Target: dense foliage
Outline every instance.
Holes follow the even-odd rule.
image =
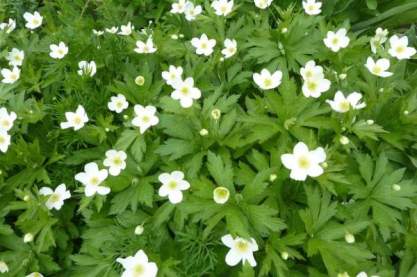
[[[37,271],[45,276],[128,276],[154,276],[129,267],[126,258],[143,251],[161,276],[355,276],[359,273],[380,276],[417,276],[417,55],[400,56],[417,45],[415,29],[412,23],[417,21],[417,2],[413,0],[324,0],[319,14],[308,14],[301,1],[275,0],[264,9],[260,0],[236,0],[227,16],[219,15],[210,0],[193,0],[196,15],[172,11],[174,0],[1,0],[0,6],[0,65],[0,109],[0,166],[0,272],[0,276],[25,276]],[[256,266],[249,257],[246,262],[224,260],[229,251],[246,250],[252,249]],[[187,81],[168,80],[175,71]],[[406,35],[409,49],[397,47]],[[16,28],[7,25],[9,18],[16,20]],[[311,65],[314,78],[304,71]]]

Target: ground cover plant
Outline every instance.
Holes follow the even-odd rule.
[[[417,40],[414,23],[417,19],[417,2],[413,0],[328,0],[324,1],[256,0],[47,0],[1,0],[0,10],[0,276],[121,276],[125,277],[182,276],[307,276],[362,277],[417,276]]]

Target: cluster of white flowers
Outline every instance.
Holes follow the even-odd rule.
[[[8,60],[9,64],[12,68],[11,69],[5,68],[1,70],[1,74],[3,78],[2,82],[8,84],[12,84],[16,82],[20,77],[20,72],[21,72],[20,68],[23,64],[23,60],[24,62],[25,55],[24,51],[16,48],[14,48],[7,54],[6,59]]]
[[[11,137],[8,132],[12,128],[17,117],[16,113],[15,112],[11,112],[9,113],[6,108],[2,107],[1,109],[0,107],[0,151],[4,153],[7,151],[11,142]]]
[[[175,100],[179,100],[181,107],[188,108],[192,106],[194,100],[201,98],[201,92],[198,88],[194,86],[194,80],[191,76],[185,79],[182,78],[183,70],[182,66],[176,67],[170,64],[168,71],[163,71],[162,76],[166,83],[171,86],[175,90],[171,94],[171,98]]]
[[[202,13],[202,9],[201,5],[196,5],[190,1],[184,0],[180,0],[177,2],[172,4],[171,11],[171,13],[176,14],[184,14],[186,19],[186,20],[191,21],[195,20],[197,16],[201,14]]]
[[[323,68],[315,63],[312,59],[306,63],[304,67],[300,69],[300,73],[303,79],[303,83],[302,90],[304,96],[316,98],[320,97],[322,93],[330,89],[331,82],[327,79],[326,79],[324,75]]]

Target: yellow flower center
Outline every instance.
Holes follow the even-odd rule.
[[[298,161],[298,166],[302,169],[308,169],[310,166],[310,160],[305,156],[301,156],[300,158],[299,156],[297,163]]]
[[[177,188],[178,184],[176,181],[170,181],[168,184],[169,189],[174,190]]]
[[[113,159],[113,163],[116,165],[121,165],[122,163],[122,161],[120,157],[116,157]]]
[[[403,46],[399,46],[394,50],[398,53],[401,53],[405,52],[405,47]]]
[[[17,74],[13,73],[11,73],[10,78],[12,80],[17,80],[18,77]]]
[[[376,65],[374,66],[372,71],[374,72],[372,73],[379,74],[382,72],[382,68],[380,66]]]
[[[336,36],[334,39],[333,37],[332,43],[333,45],[337,45],[339,42],[339,40]]]
[[[5,140],[3,136],[0,136],[0,144],[6,143],[5,142]]]
[[[182,87],[180,91],[182,95],[187,96],[189,93],[189,88],[187,87]]]
[[[135,267],[133,269],[134,277],[138,277],[143,275],[145,271],[145,269],[143,265],[141,264],[137,264],[139,265],[135,265]]]
[[[34,25],[38,25],[40,23],[38,19],[32,19],[32,24]]]
[[[123,104],[121,101],[117,101],[119,102],[116,102],[116,107],[118,108],[122,108]]]
[[[348,111],[350,108],[350,103],[346,100],[342,101],[339,104],[339,106],[340,110],[344,111]]]
[[[201,48],[203,49],[207,49],[208,46],[207,43],[203,42],[202,44],[201,42]]]
[[[98,185],[100,181],[98,177],[95,176],[90,179],[90,184],[93,185]]]
[[[150,121],[150,117],[146,115],[145,114],[142,118],[142,120],[144,123],[148,123]]]
[[[10,121],[7,120],[3,120],[1,123],[1,124],[4,128],[8,128],[10,125]]]
[[[272,80],[269,78],[264,79],[264,83],[263,81],[265,87],[270,87],[272,84]]]
[[[58,49],[57,53],[58,51],[58,54],[63,55],[64,53],[65,52],[61,49]]]
[[[60,200],[60,196],[58,194],[54,193],[50,196],[49,200],[52,202],[58,202]]]
[[[14,58],[16,61],[21,61],[22,60],[20,56],[19,55],[15,55]]]
[[[314,91],[316,90],[318,85],[317,84],[316,82],[312,81],[308,81],[307,83],[307,87],[310,91]]]
[[[240,240],[235,244],[236,248],[238,251],[243,253],[248,251],[249,250],[249,246],[248,242],[241,240]]]
[[[78,125],[81,124],[82,121],[80,116],[75,116],[73,119],[74,124]]]

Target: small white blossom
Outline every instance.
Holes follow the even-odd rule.
[[[357,274],[356,277],[368,277],[368,275],[366,272],[361,272]],[[379,275],[370,275],[369,277],[379,277]]]
[[[349,143],[350,142],[349,138],[345,136],[341,136],[339,139],[339,142],[343,145],[345,145]]]
[[[234,4],[233,0],[229,1],[227,0],[215,0],[217,1],[213,1],[211,5],[214,10],[215,10],[215,14],[219,16],[226,16],[231,13]]]
[[[225,258],[226,264],[230,266],[234,266],[238,264],[238,263],[242,261],[242,263],[248,262],[251,267],[255,267],[257,264],[254,257],[253,252],[258,251],[258,246],[256,242],[253,238],[246,239],[239,237],[234,238],[229,234],[221,237],[222,243],[226,246],[230,248],[230,249]]]
[[[189,2],[186,0],[179,0],[179,1],[172,4],[170,12],[176,14],[181,14],[185,12],[186,4]]]
[[[28,12],[25,12],[23,16],[26,22],[25,27],[29,29],[35,29],[41,26],[42,25],[43,17],[36,11],[32,14]]]
[[[121,276],[124,277],[156,277],[158,270],[157,265],[153,262],[149,262],[147,256],[143,250],[139,250],[134,256],[129,256],[125,258],[117,258],[116,261],[123,265],[124,271]]]
[[[113,26],[110,28],[105,28],[105,30],[107,33],[116,34],[118,32],[118,28],[117,26]]]
[[[61,129],[73,128],[75,131],[80,129],[84,127],[85,123],[87,123],[89,120],[84,108],[82,105],[78,105],[78,106],[75,112],[66,112],[65,115],[67,121],[60,124]]]
[[[102,36],[104,33],[104,31],[100,30],[93,29],[93,34],[97,36]]]
[[[214,39],[208,39],[207,35],[206,34],[202,34],[200,38],[193,38],[191,41],[192,46],[196,49],[196,54],[201,55],[209,56],[213,53],[215,45],[216,45],[216,40]]]
[[[6,22],[0,23],[0,30],[5,31],[7,34],[11,33],[14,29],[15,31],[16,25],[16,21],[14,19],[10,18],[9,19],[7,23]]]
[[[85,196],[90,197],[97,193],[100,195],[106,195],[110,193],[110,187],[99,186],[108,176],[108,171],[105,169],[99,170],[98,165],[92,161],[84,166],[84,172],[81,172],[75,175],[75,179],[81,183],[85,186]]]
[[[310,97],[316,98],[320,97],[323,92],[325,92],[330,89],[331,83],[330,81],[324,78],[314,77],[313,78],[309,78],[305,80],[302,87],[302,91],[305,97]]]
[[[306,14],[311,15],[317,15],[321,13],[322,2],[316,2],[316,0],[307,0],[302,2],[303,8]]]
[[[77,71],[78,75],[82,76],[86,76],[93,77],[96,73],[96,63],[93,61],[88,62],[86,61],[80,61],[78,65],[79,66],[79,70]]]
[[[202,13],[202,9],[201,5],[198,5],[194,6],[194,4],[190,2],[189,1],[186,5],[184,13],[187,21],[192,21],[196,19],[196,17]]]
[[[175,90],[171,93],[171,98],[175,100],[179,100],[180,102],[181,107],[186,108],[188,108],[192,106],[193,102],[193,100],[198,100],[201,96],[201,92],[198,88],[194,86],[194,81],[192,77],[188,77],[188,78],[176,84],[174,87]]]
[[[5,261],[0,260],[0,273],[5,273],[9,271],[9,269],[7,263],[3,262]]]
[[[131,35],[133,30],[134,30],[134,26],[130,23],[132,22],[128,22],[128,24],[126,25],[121,25],[120,28],[120,32],[118,34],[120,35],[127,36]]]
[[[264,90],[270,90],[276,88],[281,84],[282,76],[282,71],[278,70],[271,74],[271,72],[267,69],[262,69],[260,73],[254,73],[253,75],[253,79],[257,86]]]
[[[32,233],[26,233],[23,238],[24,243],[28,243],[33,241],[34,237]]]
[[[51,44],[50,47],[51,52],[49,54],[51,58],[58,59],[62,59],[67,55],[69,50],[67,46],[66,46],[64,42],[59,42],[59,44],[58,45],[54,44]]]
[[[144,230],[144,229],[143,225],[139,225],[135,227],[134,233],[135,235],[139,235],[143,234]]]
[[[255,6],[261,9],[265,9],[269,7],[272,3],[273,0],[254,0],[254,2]]]
[[[113,96],[110,98],[110,102],[108,102],[108,107],[110,111],[115,111],[113,112],[120,113],[124,111],[124,110],[128,108],[129,104],[126,100],[125,96],[121,94],[116,95],[118,96]]]
[[[326,38],[323,40],[325,45],[334,52],[338,52],[340,49],[345,48],[347,47],[350,41],[349,37],[347,35],[346,37],[347,31],[345,28],[340,28],[336,33],[332,31],[328,31]]]
[[[114,176],[118,176],[122,170],[126,169],[126,163],[125,161],[127,157],[126,153],[123,151],[119,151],[112,149],[110,150],[109,150],[105,153],[106,157],[106,158],[103,163],[104,167],[105,166],[110,168],[108,170],[110,175]]]
[[[166,82],[166,83],[172,87],[174,87],[180,83],[182,82],[182,80],[183,68],[180,66],[176,67],[172,65],[170,65],[168,71],[163,71],[162,73],[162,77]]]
[[[7,152],[9,146],[11,142],[11,137],[7,132],[7,131],[0,129],[0,151],[4,153]]]
[[[49,196],[45,204],[47,208],[51,210],[52,209],[60,210],[64,203],[64,200],[68,199],[72,196],[69,190],[67,190],[65,184],[61,184],[57,187],[56,187],[55,191],[48,187],[42,187],[39,191],[39,195]]]
[[[23,50],[20,50],[16,48],[13,48],[12,51],[9,52],[6,58],[9,62],[9,65],[14,66],[20,66],[24,63],[23,62],[25,55]]]
[[[16,113],[12,111],[12,112],[9,113],[6,108],[2,107],[1,109],[0,107],[0,130],[9,131],[13,126],[13,124],[17,117]]]
[[[136,43],[136,48],[133,50],[137,53],[142,54],[148,54],[156,52],[157,50],[156,46],[154,44],[152,37],[148,37],[147,41],[146,42],[138,41]]]
[[[158,124],[159,123],[159,119],[156,115],[155,117],[156,109],[154,106],[147,106],[145,107],[141,105],[138,104],[134,106],[134,111],[136,116],[133,118],[132,123],[135,126],[139,127],[140,131],[141,135],[142,134],[149,128]]]
[[[371,47],[371,51],[375,54],[376,54],[377,48],[381,46],[387,39],[388,34],[388,30],[387,29],[377,28],[376,31],[375,36],[371,38],[370,43]]]
[[[216,120],[220,119],[221,115],[221,113],[220,109],[215,108],[215,110],[214,108],[211,112],[211,117]]]
[[[396,58],[400,60],[405,59],[409,59],[416,54],[416,49],[408,46],[408,37],[406,36],[401,37],[401,38],[396,35],[395,35],[390,38],[389,43],[390,41],[390,47],[388,51],[388,52],[391,56]]]
[[[25,276],[27,277],[44,277],[41,273],[37,272],[34,272],[28,275]]]
[[[361,97],[362,99],[362,94],[355,92],[354,92],[350,94],[346,97],[344,95],[341,91],[337,91],[334,97],[334,100],[326,100],[326,102],[330,105],[333,110],[337,112],[342,113],[348,112],[351,108],[355,110],[364,108],[367,105],[364,103],[360,103]]]
[[[345,241],[350,244],[353,244],[355,241],[355,236],[352,234],[348,232],[345,234]]]
[[[183,196],[182,191],[189,189],[190,185],[188,181],[184,180],[184,176],[183,172],[179,171],[174,171],[170,173],[163,173],[159,175],[158,180],[163,184],[159,189],[159,196],[164,197],[168,196],[169,201],[173,204],[181,203]]]
[[[313,79],[324,79],[324,77],[323,68],[315,63],[315,61],[311,60],[305,64],[305,66],[300,69],[300,73],[302,76],[304,80]]]
[[[225,39],[224,44],[224,49],[222,49],[221,53],[223,54],[225,59],[229,58],[235,55],[237,51],[237,44],[236,40],[232,39]]]
[[[369,72],[373,74],[374,75],[385,78],[386,77],[392,76],[393,74],[392,72],[386,71],[388,70],[390,66],[390,62],[389,60],[384,58],[374,61],[372,57],[368,57],[365,65]]]
[[[1,73],[3,77],[2,82],[8,84],[12,84],[16,82],[20,77],[20,69],[17,67],[13,67],[13,69],[12,70],[8,69],[5,68],[1,70]]]
[[[308,176],[317,177],[323,174],[323,169],[319,164],[324,162],[326,158],[326,154],[323,148],[319,147],[314,150],[310,151],[307,146],[307,145],[302,142],[298,142],[294,147],[292,154],[285,154],[281,155],[281,160],[283,164],[286,168],[291,170],[290,178],[299,181],[305,181]]]
[[[229,190],[225,187],[218,187],[213,190],[213,198],[215,202],[215,203],[220,204],[225,204],[228,200],[230,196],[230,194]]]

